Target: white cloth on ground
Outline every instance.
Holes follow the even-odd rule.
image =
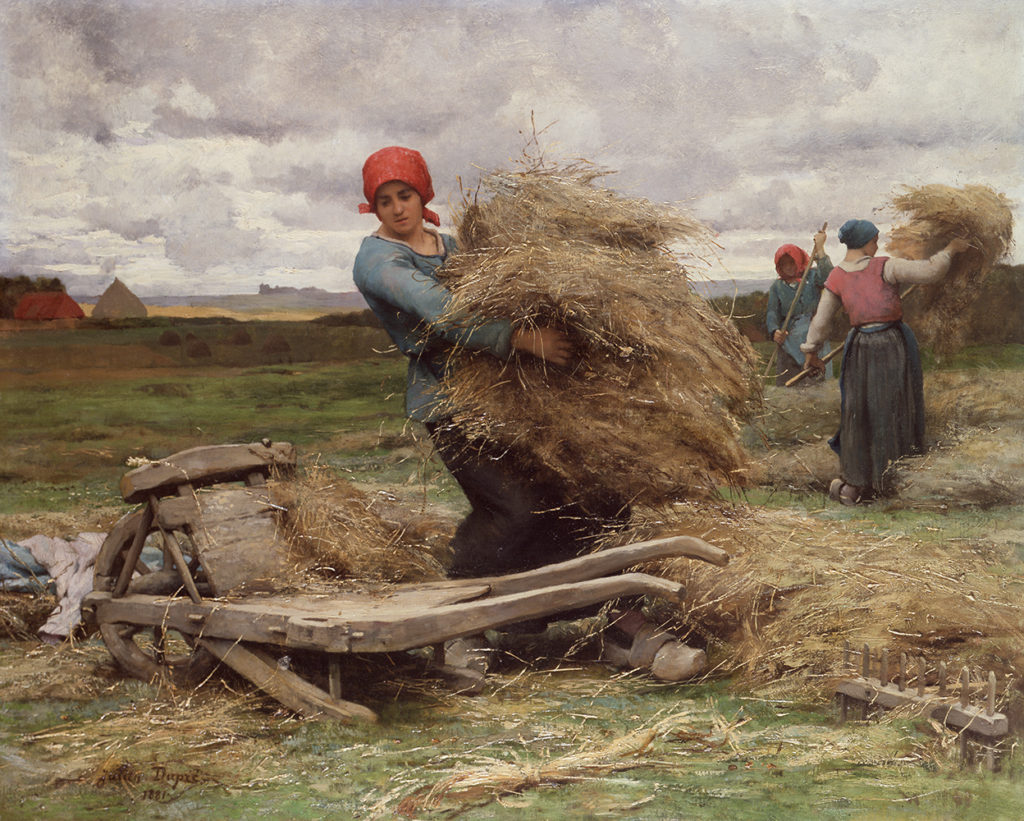
[[[43,640],[63,639],[71,635],[81,618],[80,606],[83,598],[93,587],[93,569],[96,557],[106,537],[106,533],[93,533],[85,532],[70,541],[60,538],[37,535],[21,541],[22,546],[28,548],[36,560],[45,567],[56,585],[58,604],[47,621],[38,631]]]

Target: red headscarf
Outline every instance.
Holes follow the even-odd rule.
[[[421,154],[416,150],[395,146],[379,149],[365,161],[363,168],[364,194],[367,202],[359,204],[359,213],[375,213],[375,196],[378,188],[385,183],[397,180],[408,184],[419,194],[424,205],[434,197],[431,178],[426,164]],[[440,226],[440,217],[433,211],[424,207],[423,216],[426,221]]]
[[[799,247],[793,244],[784,244],[776,250],[774,260],[777,273],[781,276],[782,274],[779,268],[779,263],[783,257],[788,256],[796,263],[796,268],[798,275],[802,276],[807,267],[809,261],[809,257],[807,253]]]

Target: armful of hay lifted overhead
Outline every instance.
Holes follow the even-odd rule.
[[[918,286],[912,307],[914,328],[921,341],[941,355],[953,354],[969,341],[967,335],[968,308],[979,293],[981,283],[993,265],[1008,252],[1012,244],[1012,214],[1007,197],[986,186],[970,185],[959,188],[938,184],[916,187],[903,186],[903,193],[893,196],[890,206],[907,220],[892,231],[888,249],[892,256],[913,259],[924,259],[940,250],[955,237],[969,242],[970,250],[954,256],[951,267],[945,278],[936,284]]]
[[[450,414],[468,435],[504,444],[525,469],[556,476],[578,500],[600,499],[609,492],[634,503],[657,506],[678,498],[708,496],[721,484],[743,484],[746,456],[738,440],[739,420],[760,390],[753,349],[729,322],[689,289],[686,267],[668,250],[671,242],[706,250],[711,236],[700,223],[645,200],[627,199],[592,183],[605,172],[583,163],[489,174],[481,183],[490,196],[484,201],[467,203],[458,226],[459,249],[438,272],[453,295],[453,313],[509,318],[517,327],[555,326],[569,334],[579,355],[573,367],[558,370],[533,357],[513,355],[507,362],[466,350],[457,350],[445,384]]]

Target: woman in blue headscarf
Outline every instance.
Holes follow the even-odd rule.
[[[829,443],[840,457],[840,476],[831,482],[829,493],[831,497],[849,506],[890,492],[890,466],[904,455],[919,454],[925,451],[923,381],[916,339],[904,321],[898,286],[939,281],[948,271],[952,256],[969,248],[966,242],[957,238],[928,260],[908,260],[875,256],[878,249],[878,229],[870,220],[850,219],[841,227],[838,238],[848,249],[844,259],[830,272],[804,344],[805,367],[819,369],[824,366],[817,355],[840,304],[847,312],[852,328],[845,344],[840,378],[841,400],[841,427]]]

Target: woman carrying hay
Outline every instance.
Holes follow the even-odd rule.
[[[966,241],[955,239],[928,260],[908,260],[875,256],[878,249],[878,228],[868,220],[850,219],[840,228],[839,239],[848,249],[843,261],[831,271],[804,344],[799,347],[805,354],[805,367],[821,370],[825,367],[817,355],[840,304],[847,312],[852,327],[845,344],[840,378],[841,400],[841,426],[829,443],[840,457],[840,476],[830,484],[829,496],[849,506],[889,492],[887,469],[902,456],[925,452],[923,382],[917,342],[911,329],[903,322],[899,285],[936,282],[948,272],[953,255],[968,249]]]
[[[778,277],[769,288],[766,321],[768,335],[778,346],[776,366],[776,385],[785,386],[786,382],[800,372],[803,359],[800,346],[804,342],[826,279],[833,266],[824,250],[825,230],[814,234],[812,252],[810,256],[799,246],[787,243],[778,248],[773,259]],[[832,379],[831,362],[826,371],[812,378],[819,381],[825,376]],[[790,322],[783,331],[787,316]],[[805,280],[801,288],[801,280]]]
[[[575,352],[566,334],[552,327],[513,328],[508,321],[466,316],[451,320],[451,294],[435,274],[456,247],[455,239],[423,224],[439,225],[439,216],[424,206],[433,198],[432,182],[425,161],[416,150],[391,146],[369,156],[363,169],[365,203],[360,205],[361,213],[375,213],[381,224],[375,233],[364,239],[354,264],[354,282],[398,348],[409,357],[406,398],[407,415],[425,426],[445,464],[468,498],[472,509],[458,527],[452,541],[454,557],[448,575],[468,577],[522,570],[575,557],[589,540],[606,532],[609,524],[626,525],[630,508],[610,499],[606,511],[585,510],[567,501],[565,490],[553,481],[542,482],[522,469],[510,449],[476,439],[471,441],[444,412],[442,383],[458,346],[486,352],[505,360],[516,350],[561,367],[571,363]],[[621,663],[649,668],[654,676],[666,680],[682,680],[698,673],[706,663],[704,651],[691,648],[645,620],[633,609],[620,615],[614,627],[628,640]]]
[[[354,264],[354,282],[399,349],[409,358],[406,398],[407,416],[424,424],[445,464],[471,503],[471,513],[460,523],[452,542],[454,557],[449,575],[470,577],[519,570],[574,557],[580,550],[580,539],[595,532],[579,511],[573,510],[557,487],[545,486],[518,470],[514,456],[505,449],[468,439],[440,410],[443,398],[441,384],[456,347],[485,351],[506,360],[514,349],[559,366],[568,365],[574,352],[566,334],[553,328],[513,329],[508,321],[463,317],[456,321],[450,320],[451,294],[434,274],[455,249],[455,239],[424,224],[439,225],[439,216],[424,206],[434,197],[428,166],[417,151],[391,146],[370,155],[363,168],[365,202],[359,206],[362,213],[375,213],[381,224],[377,231],[364,239]]]

